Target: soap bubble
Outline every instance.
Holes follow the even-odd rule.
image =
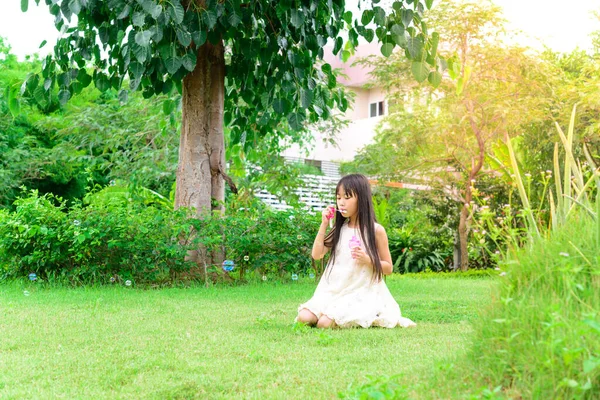
[[[231,260],[224,260],[222,264],[222,269],[227,272],[232,272],[235,266],[234,262]]]
[[[74,220],[73,223],[75,226],[78,226],[82,223],[78,220]]]
[[[30,281],[34,281],[37,280],[37,275],[34,273],[30,273],[29,275],[29,279]]]
[[[298,275],[294,273],[294,274],[291,275],[291,279],[294,281],[297,281],[298,279]]]
[[[110,181],[110,186],[115,186],[116,182],[114,179]]]
[[[131,286],[132,284],[131,280],[127,280],[125,283],[126,286]]]
[[[110,282],[113,283],[116,281],[115,277],[110,277]]]
[[[30,294],[30,292],[26,290],[22,293],[26,296],[29,296]]]
[[[249,261],[249,259],[250,259],[248,255],[247,255],[245,256],[244,257],[244,261]]]
[[[309,276],[310,279],[314,279],[315,278],[315,274],[314,273],[310,273]]]
[[[263,281],[266,281],[267,280],[267,276],[265,275],[263,275],[262,278]]]

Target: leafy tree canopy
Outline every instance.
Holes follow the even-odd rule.
[[[359,3],[364,9],[358,20],[348,11],[344,0],[256,0],[252,1],[232,0],[45,0],[55,18],[55,25],[63,34],[54,48],[54,54],[45,58],[41,74],[31,74],[22,89],[41,103],[48,100],[53,88],[57,88],[59,101],[64,102],[93,82],[99,90],[118,89],[122,99],[126,99],[129,90],[142,90],[145,97],[181,89],[182,79],[196,67],[198,48],[207,43],[224,43],[226,51],[226,87],[224,123],[231,128],[233,143],[252,142],[253,136],[262,137],[269,132],[281,130],[284,135],[287,129],[300,130],[308,123],[328,118],[335,107],[345,111],[348,102],[342,91],[336,87],[336,75],[330,64],[316,65],[316,60],[322,59],[325,45],[333,40],[333,53],[347,59],[362,37],[370,42],[376,38],[382,43],[381,52],[388,57],[396,46],[400,47],[408,58],[420,63],[428,63],[435,72],[441,69],[437,50],[437,35],[428,36],[422,17],[426,7],[431,8],[432,0],[394,1],[391,9],[384,9],[378,0]],[[23,11],[27,11],[29,0],[20,0]]]

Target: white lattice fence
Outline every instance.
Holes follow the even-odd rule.
[[[338,178],[323,176],[307,175],[303,177],[304,185],[296,191],[299,197],[300,202],[306,205],[307,208],[318,211],[335,202],[334,193]],[[284,202],[280,202],[277,197],[264,190],[257,193],[257,197],[267,204],[278,210],[283,210],[291,207]]]

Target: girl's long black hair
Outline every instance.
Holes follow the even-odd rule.
[[[368,180],[363,174],[350,174],[342,178],[338,183],[336,189],[336,196],[342,188],[345,195],[357,198],[358,218],[357,220],[362,243],[366,243],[365,250],[371,260],[374,272],[373,276],[377,281],[381,280],[383,273],[375,238],[375,227],[376,219],[373,205],[371,188]],[[346,220],[339,211],[336,215],[334,228],[329,232],[325,239],[325,246],[331,248],[331,255],[327,264],[332,267],[334,263],[339,242],[341,229]]]

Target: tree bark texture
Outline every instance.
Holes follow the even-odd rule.
[[[225,157],[223,123],[225,66],[223,42],[215,45],[208,42],[198,49],[195,69],[184,78],[182,89],[182,120],[178,167],[176,179],[175,208],[188,207],[195,209],[197,218],[202,218],[214,210],[224,211],[224,195]],[[206,278],[206,267],[222,261],[222,254],[209,254],[204,247],[189,253],[186,259],[195,262],[200,275]]]
[[[196,68],[184,78],[182,94],[182,120],[178,167],[176,181],[175,208],[184,207],[195,207],[198,217],[215,209],[223,210],[225,157],[223,127],[224,95],[225,63],[224,58],[224,48],[222,42],[216,45],[207,42],[198,49]]]

